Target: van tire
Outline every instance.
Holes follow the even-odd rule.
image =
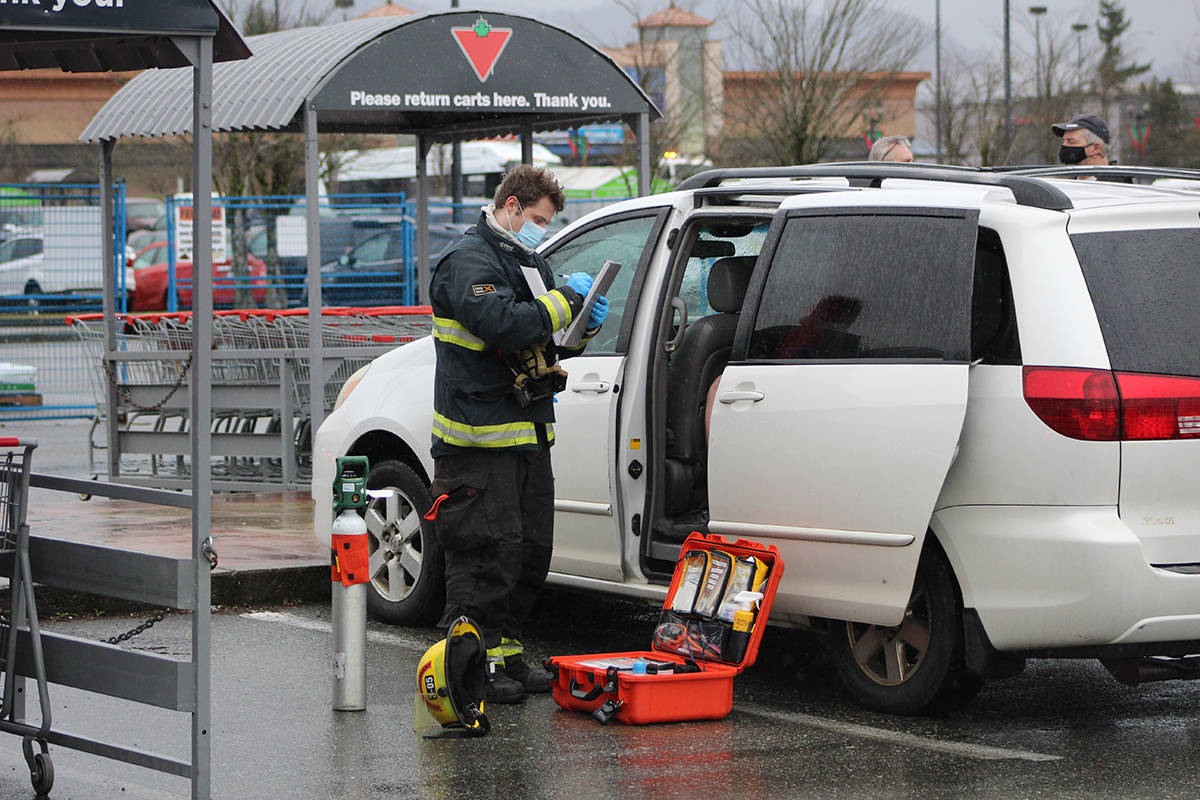
[[[943,713],[965,705],[982,687],[982,679],[968,672],[965,665],[961,599],[956,581],[948,561],[935,541],[928,540],[918,567],[912,595],[902,625],[891,627],[839,621],[831,625],[829,638],[830,658],[841,683],[858,703],[876,711],[905,715]],[[897,657],[889,662],[884,656],[892,653]]]
[[[442,613],[444,602],[444,577],[442,553],[431,523],[421,517],[433,505],[428,484],[410,465],[397,460],[385,460],[372,465],[367,477],[367,488],[372,489],[390,488],[396,492],[392,499],[371,499],[365,514],[368,530],[368,547],[372,566],[367,595],[367,608],[373,618],[392,624],[414,626],[434,625]],[[390,555],[382,558],[377,554],[381,547]]]

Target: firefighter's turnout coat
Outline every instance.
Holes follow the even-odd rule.
[[[523,407],[514,391],[519,355],[532,346],[544,345],[546,357],[552,364],[559,354],[551,339],[552,334],[567,327],[582,307],[584,299],[570,287],[555,288],[554,276],[544,258],[490,226],[490,209],[484,211],[478,223],[447,249],[434,269],[430,289],[437,363],[434,392],[434,416],[431,454],[435,457],[464,452],[464,448],[500,448],[533,449],[553,442],[553,397],[544,396]],[[521,270],[522,266],[536,267],[548,291],[535,298]]]

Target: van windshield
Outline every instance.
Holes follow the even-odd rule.
[[[1200,228],[1133,230],[1078,234],[1070,236],[1095,307],[1113,370],[1200,376],[1200,314],[1197,310],[1197,300],[1200,296]]]

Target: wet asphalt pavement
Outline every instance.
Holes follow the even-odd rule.
[[[600,725],[589,716],[560,710],[549,696],[536,696],[519,706],[490,706],[492,733],[484,739],[423,739],[411,731],[415,667],[422,651],[438,637],[432,630],[370,625],[368,711],[331,712],[327,605],[220,611],[213,620],[213,796],[223,798],[639,798],[852,798],[1197,797],[1200,683],[1159,683],[1131,689],[1116,683],[1094,662],[1033,661],[1023,676],[989,684],[968,708],[941,718],[898,718],[862,711],[839,693],[821,654],[818,635],[770,630],[756,665],[736,682],[734,710],[726,720],[648,726]],[[538,612],[539,634],[526,644],[535,655],[614,651],[648,642],[655,614],[646,605],[549,591]],[[186,758],[189,717],[51,687],[56,726]],[[54,798],[159,798],[188,796],[187,781],[52,747],[57,776]],[[32,797],[17,738],[0,736],[0,798]],[[179,656],[187,653],[188,620],[177,615],[137,639],[138,646]],[[128,629],[136,619],[47,620],[51,630],[98,637]]]
[[[1094,661],[1031,661],[1023,676],[990,683],[967,708],[940,718],[899,718],[863,711],[839,692],[816,634],[770,628],[764,638],[758,664],[735,682],[733,711],[725,720],[635,727],[597,724],[590,716],[560,710],[548,695],[534,696],[521,706],[489,706],[492,733],[484,739],[424,739],[411,732],[416,663],[424,650],[440,637],[432,630],[369,624],[368,710],[357,714],[332,712],[328,604],[287,607],[218,609],[213,619],[213,797],[238,799],[483,798],[602,798],[684,800],[728,798],[1200,798],[1200,682],[1165,682],[1130,688],[1117,683]],[[657,612],[647,604],[548,590],[541,601],[527,647],[534,656],[641,649],[649,640]],[[51,686],[55,728],[187,759],[189,744],[189,716]],[[188,781],[53,746],[56,798],[188,798]],[[2,434],[37,428],[40,471],[79,475],[86,422],[0,426]],[[0,800],[33,797],[18,738],[0,734]],[[133,641],[137,647],[186,658],[191,624],[185,615],[174,615]],[[100,639],[130,629],[140,617],[44,618],[46,629]]]

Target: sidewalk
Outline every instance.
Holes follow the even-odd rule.
[[[214,605],[245,605],[326,600],[329,596],[329,553],[312,535],[312,499],[305,493],[214,494],[211,534],[219,562],[211,577]],[[188,557],[192,542],[190,510],[95,497],[85,502],[78,495],[33,488],[30,494],[29,522],[31,534],[176,557]],[[39,592],[39,601],[56,610],[64,610],[84,600],[62,592]]]
[[[219,561],[211,576],[214,605],[246,605],[329,600],[329,553],[312,535],[312,501],[307,492],[286,493],[225,493],[213,495],[211,533]],[[28,518],[31,534],[177,557],[187,557],[192,549],[191,514],[190,510],[96,497],[83,501],[78,494],[32,488]],[[87,478],[87,420],[49,421],[31,420],[0,425],[0,435],[18,435],[39,441],[31,462],[35,473]],[[40,609],[45,613],[102,610],[113,614],[129,609],[129,603],[41,588],[38,593]]]

